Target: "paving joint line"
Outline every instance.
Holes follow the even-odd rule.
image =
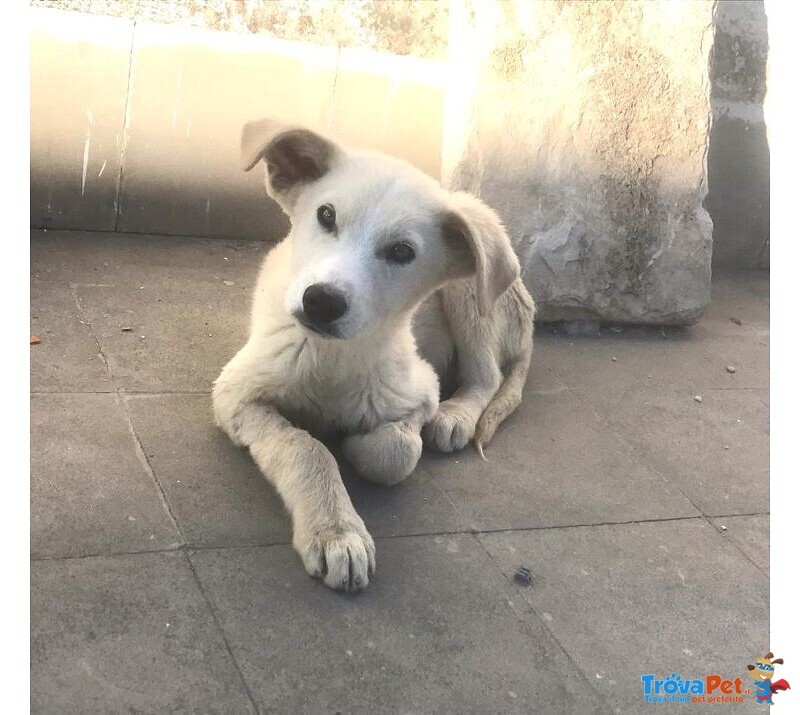
[[[725,519],[735,515],[723,516],[708,516],[704,515],[705,519],[709,524],[719,535],[723,540],[735,549],[762,574],[769,580],[769,573],[766,571],[747,554],[736,541],[731,539],[726,536],[726,532],[719,528],[713,523],[712,519]],[[756,516],[765,514],[750,514],[740,516]]]
[[[228,235],[199,235],[179,233],[127,230],[121,231],[114,229],[94,229],[90,228],[76,229],[68,227],[46,226],[31,224],[28,229],[45,233],[52,232],[86,234],[102,234],[112,241],[118,241],[128,236],[135,237],[175,238],[197,241],[206,241],[215,245],[231,247],[240,244],[262,244],[266,246],[276,246],[279,241],[260,238],[245,238]]]
[[[589,691],[595,694],[606,707],[608,713],[612,713],[611,706],[605,696],[583,670],[544,619],[540,617],[533,605],[526,600],[522,595],[523,607],[530,613],[550,636],[560,649],[568,661],[582,678]],[[518,599],[512,602],[505,591],[498,586],[493,586],[499,595],[505,598],[518,623],[524,628],[528,637],[533,638],[533,634],[527,632],[529,626],[516,606]],[[473,540],[484,553],[493,567],[502,578],[502,582],[506,583],[508,576],[479,538],[479,534],[472,533]]]
[[[233,665],[239,677],[253,709],[254,713],[258,715],[259,709],[254,696],[245,678],[222,626],[216,610],[197,573],[195,567],[187,550],[183,549],[184,556],[197,586],[202,595],[211,616],[214,624],[221,637]]]
[[[697,520],[704,519],[700,516],[670,517],[655,519],[635,520],[619,522],[601,522],[586,524],[560,525],[535,527],[511,527],[507,528],[451,530],[432,532],[419,532],[404,534],[395,534],[375,537],[375,541],[387,541],[408,538],[424,538],[442,536],[475,536],[511,533],[521,533],[565,529],[591,528],[599,526],[625,526],[625,525]],[[291,539],[283,540],[246,543],[216,544],[202,544],[184,543],[174,547],[169,547],[128,551],[100,552],[58,556],[31,556],[32,562],[47,561],[70,560],[149,554],[170,553],[180,551],[195,552],[270,548],[292,545]],[[730,514],[710,517],[718,519],[746,516],[769,516],[769,512],[754,512],[743,514]]]

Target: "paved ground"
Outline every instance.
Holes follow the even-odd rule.
[[[347,478],[353,498],[378,544],[378,575],[366,592],[354,597],[333,593],[306,575],[290,546],[289,523],[276,496],[244,454],[215,430],[210,417],[209,385],[245,338],[249,295],[264,246],[248,243],[48,232],[31,235],[31,330],[42,342],[31,347],[32,707],[36,713],[140,712],[277,713],[552,713],[649,712],[640,681],[642,674],[745,677],[745,665],[768,649],[768,403],[769,277],[764,272],[719,276],[707,318],[690,330],[606,330],[601,337],[539,326],[526,401],[497,434],[484,465],[472,451],[449,457],[428,455],[408,482],[389,491]],[[531,568],[535,581],[526,589],[511,577],[520,564]],[[718,709],[759,712],[751,694],[743,705]]]

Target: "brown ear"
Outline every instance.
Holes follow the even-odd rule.
[[[500,220],[492,210],[477,198],[467,193],[458,192],[451,194],[451,209],[445,216],[443,223],[443,235],[453,250],[466,252],[467,256],[462,259],[462,265],[466,263],[472,268],[465,275],[475,274],[477,301],[480,315],[486,316],[490,313],[499,297],[510,287],[520,274],[519,262],[506,232]]]
[[[774,654],[772,652],[768,652],[765,657],[766,659],[770,659],[772,658]]]
[[[749,665],[747,665],[747,670],[750,671],[754,670],[755,668],[755,666],[751,664]]]
[[[782,658],[779,658],[772,660],[772,664],[784,664],[784,659]]]
[[[327,173],[337,149],[333,142],[305,128],[287,125],[273,119],[263,119],[247,123],[242,130],[240,163],[243,171],[249,171],[262,159],[266,162],[268,178],[267,192],[284,206],[293,204],[292,196],[295,190],[304,184],[316,181]]]

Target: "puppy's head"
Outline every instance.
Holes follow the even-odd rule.
[[[444,191],[435,181],[403,161],[375,153],[349,150],[310,130],[267,119],[246,124],[242,136],[242,169],[249,170],[263,160],[266,167],[266,192],[279,203],[292,221],[292,274],[285,300],[286,310],[308,330],[332,338],[350,338],[409,314],[434,290],[451,280],[473,278],[480,313],[486,315],[519,274],[519,264],[503,227],[496,215],[478,199],[465,193]]]

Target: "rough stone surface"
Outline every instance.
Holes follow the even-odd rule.
[[[475,83],[449,92],[443,152],[443,176],[452,187],[475,191],[500,212],[522,261],[525,281],[539,304],[539,317],[546,320],[589,317],[628,322],[683,324],[696,322],[709,300],[712,225],[702,202],[706,194],[706,151],[710,117],[708,59],[712,38],[712,2],[482,3],[464,0],[452,4],[452,60],[463,54],[461,73],[475,74]]]
[[[179,2],[164,0],[31,0],[31,5],[127,18],[140,21],[185,25],[248,34],[266,35],[287,40],[297,40],[327,45],[368,47],[393,54],[440,59],[447,53],[448,0],[358,0],[354,2],[321,2],[317,0],[251,0],[235,2],[228,0],[183,0]]]

